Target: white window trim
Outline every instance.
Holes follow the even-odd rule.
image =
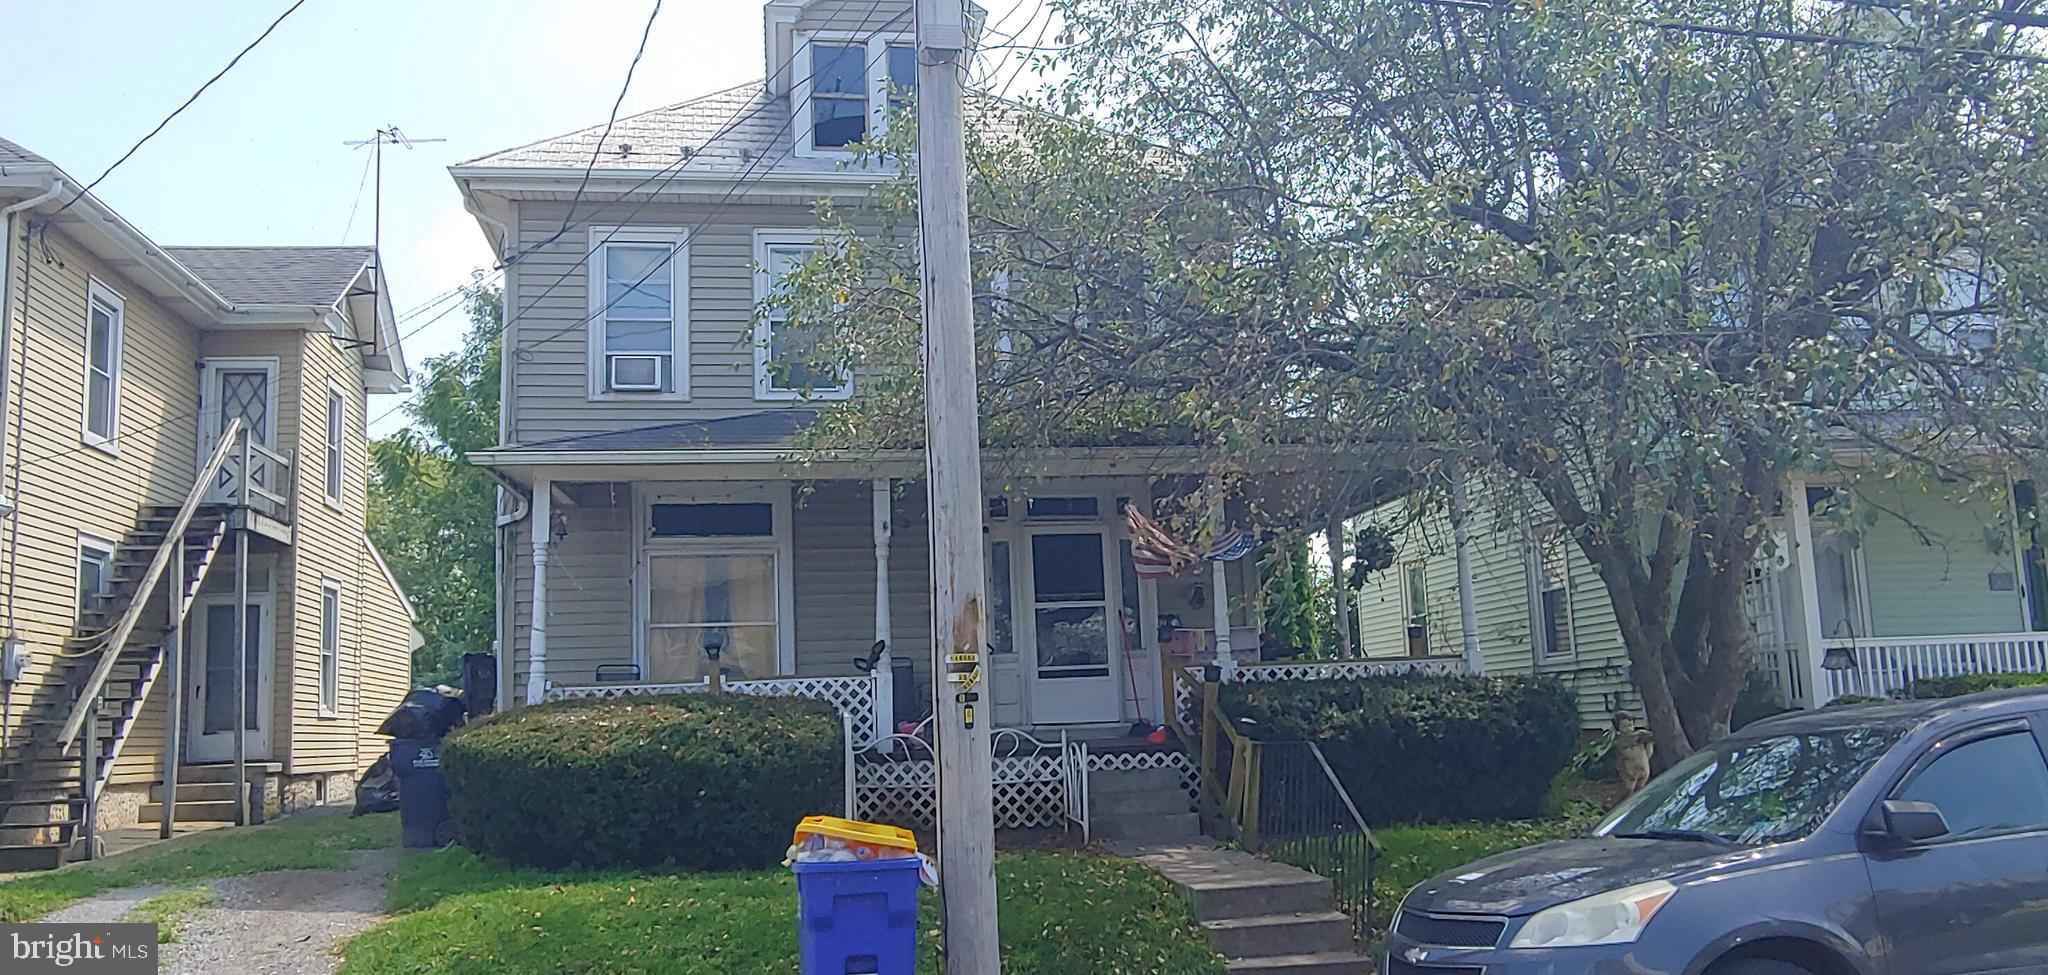
[[[121,388],[125,323],[125,298],[96,278],[89,277],[82,341],[82,378],[80,428],[81,442],[114,456],[119,456]],[[109,375],[108,432],[103,435],[90,428],[93,369],[91,359],[91,316],[95,305],[103,306],[113,314],[109,335]]]
[[[76,564],[82,564],[86,559],[88,552],[104,555],[105,570],[102,574],[103,592],[92,595],[103,595],[112,591],[112,576],[118,545],[117,541],[81,531],[76,534]],[[74,566],[73,580],[74,594],[73,606],[83,608],[86,595]]]
[[[680,227],[641,227],[594,226],[589,229],[585,268],[587,300],[587,398],[592,401],[686,401],[690,399],[689,254],[688,230]],[[674,391],[643,392],[610,390],[604,339],[605,335],[603,313],[606,306],[605,271],[600,249],[609,244],[660,244],[674,248],[669,261],[672,303],[672,370],[675,386]]]
[[[1532,659],[1536,661],[1576,659],[1579,648],[1571,547],[1560,526],[1550,523],[1531,530],[1525,545],[1525,576]],[[1543,618],[1542,595],[1546,588],[1545,582],[1558,582],[1563,593],[1565,618],[1565,637],[1569,646],[1564,651],[1552,652],[1545,649],[1545,631],[1548,621]],[[1547,533],[1556,533],[1557,543],[1563,546],[1564,576],[1561,580],[1550,580],[1544,563]]]
[[[318,715],[323,718],[340,718],[339,702],[342,599],[342,586],[336,579],[321,576],[320,645],[317,697]],[[331,690],[328,664],[330,655],[329,634],[331,629],[333,637],[331,650],[333,665]],[[334,611],[331,619],[327,616],[328,596],[332,593]]]
[[[876,142],[886,135],[888,124],[887,47],[892,46],[915,46],[915,35],[908,33],[874,34],[839,31],[796,32],[793,42],[796,51],[790,97],[792,133],[794,152],[799,158],[842,159],[854,151],[846,147],[818,147],[813,144],[812,109],[812,43],[834,44],[861,43],[865,48],[864,70],[868,98],[867,109],[869,118],[867,142]]]
[[[337,384],[330,382],[327,388],[328,395],[326,405],[328,413],[323,433],[327,440],[323,461],[323,499],[330,508],[343,511],[346,493],[347,393]],[[327,490],[331,482],[334,491]]]
[[[776,559],[777,611],[777,676],[796,674],[796,628],[792,497],[787,483],[766,483],[694,491],[683,485],[642,485],[634,492],[632,541],[634,570],[633,661],[644,679],[651,673],[647,642],[651,610],[649,555],[690,554],[772,553]],[[651,533],[653,505],[673,503],[770,503],[773,533],[762,540],[725,538],[709,539],[655,539]]]
[[[828,389],[814,389],[808,395],[802,390],[780,389],[773,386],[773,374],[770,368],[772,323],[757,313],[772,291],[775,282],[770,267],[769,250],[779,246],[801,246],[816,250],[829,244],[833,235],[822,230],[756,228],[753,235],[754,285],[754,307],[756,311],[752,334],[755,400],[778,402],[803,401],[844,401],[852,396],[856,379],[850,369],[842,373],[840,386]]]

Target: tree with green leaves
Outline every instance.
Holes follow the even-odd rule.
[[[471,326],[460,350],[425,361],[416,398],[404,408],[414,423],[371,444],[369,532],[418,611],[424,642],[412,661],[415,679],[422,683],[453,682],[463,653],[489,651],[494,637],[494,518],[497,487],[485,471],[466,462],[465,454],[497,444],[502,293],[498,288],[478,286],[463,299]]]
[[[1214,446],[1223,470],[1274,444],[1311,444],[1337,451],[1420,445],[1401,461],[1406,483],[1435,493],[1462,479],[1556,523],[1596,569],[1611,599],[1661,763],[1724,734],[1753,651],[1742,595],[1793,478],[1855,462],[1883,477],[1920,477],[1954,492],[1999,492],[2008,470],[2041,460],[2048,340],[2039,311],[2048,281],[2048,89],[2034,27],[2048,21],[2035,0],[1062,0],[1064,84],[1048,108],[1089,124],[1014,112],[973,146],[975,262],[983,280],[985,436],[993,443],[1116,442],[1162,436]],[[824,333],[816,353],[874,366],[884,378],[827,414],[826,437],[914,440],[917,383],[914,245],[905,235],[869,234],[805,267],[785,303]],[[841,214],[848,227],[888,227],[915,197],[907,177],[877,193],[869,214]]]

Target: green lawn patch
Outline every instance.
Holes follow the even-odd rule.
[[[1466,863],[1504,851],[1582,833],[1597,819],[1590,808],[1580,807],[1562,818],[1520,822],[1459,823],[1392,827],[1375,831],[1384,851],[1374,870],[1371,907],[1372,939],[1377,941],[1385,932],[1401,899],[1417,884]]]
[[[270,825],[244,829],[223,829],[187,835],[107,858],[0,883],[0,923],[16,923],[33,919],[102,891],[146,884],[187,886],[196,881],[288,869],[345,869],[353,865],[354,852],[398,845],[398,827],[396,815],[353,818],[337,813],[302,813]]]
[[[499,975],[700,975],[787,975],[795,972],[795,881],[787,871],[680,874],[546,872],[506,867],[457,848],[409,858],[389,887],[390,907],[403,915],[352,940],[346,947],[342,975],[432,975],[486,971]],[[1082,972],[1182,975],[1223,972],[1222,964],[1164,879],[1132,863],[1074,854],[1020,853],[999,860],[1000,932],[1008,975],[1064,975]],[[922,971],[937,971],[937,898],[927,890],[921,904]]]

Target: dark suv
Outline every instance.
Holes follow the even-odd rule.
[[[1411,891],[1394,919],[1385,966],[1389,975],[1943,975],[1951,973],[2048,973],[2048,689],[1983,694],[1951,700],[1823,709],[1763,721],[1682,761],[1615,809],[1588,837],[1545,844],[1494,856],[1432,879]]]

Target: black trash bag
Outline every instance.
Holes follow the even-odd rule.
[[[355,790],[355,804],[351,816],[398,811],[401,805],[398,779],[390,766],[388,755],[378,758],[361,776]]]
[[[465,721],[466,713],[461,700],[428,688],[421,688],[409,693],[398,709],[378,727],[376,734],[397,738],[432,740],[437,741]]]

